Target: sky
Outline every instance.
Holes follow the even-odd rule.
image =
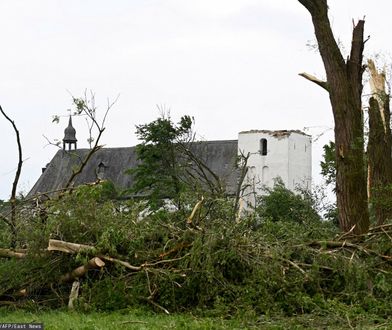
[[[105,113],[107,103],[119,98],[109,113],[102,142],[106,147],[132,146],[138,143],[134,125],[148,123],[160,115],[159,108],[169,109],[174,122],[187,113],[195,118],[195,130],[199,139],[210,140],[236,139],[239,131],[255,129],[300,129],[313,136],[313,182],[321,184],[320,165],[323,145],[333,138],[333,118],[327,92],[297,75],[302,71],[324,78],[325,74],[320,56],[314,48],[315,40],[310,14],[297,0],[65,0],[1,0],[0,5],[0,104],[19,129],[23,148],[23,167],[18,190],[26,194],[39,177],[41,170],[53,157],[58,148],[47,143],[46,137],[52,141],[62,139],[67,122],[68,109],[72,109],[72,96],[79,97],[91,91],[95,94],[98,119]],[[390,59],[392,22],[390,15],[392,4],[389,0],[368,1],[362,0],[329,0],[329,14],[333,30],[345,56],[350,47],[353,22],[365,17],[365,36],[371,36],[364,49],[367,57],[378,55],[380,65],[392,63]],[[0,142],[2,147],[0,170],[0,200],[9,198],[17,164],[17,151],[15,135],[9,122],[0,116]],[[73,123],[77,131],[78,147],[87,147],[88,129],[84,118],[74,118]],[[61,116],[58,124],[51,122],[55,115]]]

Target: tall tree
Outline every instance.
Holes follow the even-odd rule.
[[[142,143],[138,144],[136,148],[137,156],[140,164],[135,168],[128,171],[134,176],[134,184],[131,192],[143,195],[149,195],[149,205],[156,208],[161,206],[164,199],[170,199],[174,201],[177,206],[180,206],[180,195],[184,189],[184,183],[182,179],[185,170],[184,163],[181,158],[181,153],[178,152],[178,148],[181,143],[186,144],[192,140],[192,129],[193,119],[189,116],[183,116],[178,124],[173,123],[170,117],[162,114],[162,116],[150,123],[136,126],[136,134]]]
[[[194,140],[195,136],[193,129],[194,118],[187,115],[181,117],[180,121],[176,124],[171,120],[170,115],[162,113],[159,118],[147,124],[136,126],[136,134],[142,142],[135,147],[139,163],[135,168],[127,171],[133,176],[134,182],[130,192],[140,196],[148,196],[149,206],[156,209],[165,203],[165,199],[169,199],[180,209],[185,206],[182,202],[188,192],[197,192],[204,196],[222,197],[225,193],[224,184],[219,176],[208,166],[200,144]]]
[[[352,231],[358,234],[366,232],[369,227],[369,219],[367,195],[366,172],[364,158],[363,120],[361,97],[362,91],[362,77],[364,68],[362,64],[364,44],[363,34],[364,30],[364,20],[361,20],[354,26],[350,56],[345,61],[334,38],[328,16],[328,7],[327,0],[297,0],[308,10],[311,15],[320,54],[326,71],[327,81],[322,81],[305,73],[301,75],[322,87],[329,93],[335,125],[336,163],[336,192],[340,226],[343,231]]]

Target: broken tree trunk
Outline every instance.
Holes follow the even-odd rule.
[[[368,192],[376,218],[377,224],[381,225],[388,219],[392,219],[392,210],[390,194],[391,194],[392,172],[392,138],[390,126],[390,107],[389,96],[385,89],[385,72],[378,72],[373,61],[368,59],[368,67],[370,74],[370,83],[372,95],[369,101],[369,138],[367,151],[368,159]]]
[[[325,67],[327,78],[326,82],[307,78],[305,73],[301,75],[326,89],[329,95],[335,122],[336,166],[336,189],[338,213],[340,228],[346,232],[352,229],[357,235],[368,231],[369,223],[366,176],[366,168],[364,160],[364,143],[362,106],[361,101],[363,68],[362,63],[364,43],[363,36],[365,21],[361,20],[354,26],[351,50],[349,58],[345,61],[334,38],[328,16],[328,6],[326,0],[298,0],[311,14],[320,53]]]
[[[82,277],[91,269],[99,269],[105,266],[105,262],[100,259],[101,258],[95,257],[91,259],[86,263],[86,264],[79,267],[78,267],[71,272],[67,273],[60,278],[60,282],[70,282]]]
[[[68,309],[73,310],[74,308],[74,304],[77,299],[79,295],[80,282],[78,280],[73,282],[71,290],[69,297]]]

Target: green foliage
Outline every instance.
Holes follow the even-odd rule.
[[[183,116],[178,124],[174,124],[169,116],[163,115],[149,124],[136,126],[136,133],[138,137],[143,142],[136,147],[137,156],[140,163],[135,169],[129,170],[129,173],[134,176],[134,184],[131,191],[137,194],[149,196],[149,205],[155,208],[161,206],[164,199],[178,200],[181,194],[184,190],[184,185],[181,179],[185,169],[184,165],[181,161],[181,155],[178,151],[178,144],[188,143],[192,137],[192,131],[193,119],[189,116]]]
[[[303,192],[303,194],[297,194],[286,188],[281,180],[276,180],[273,188],[265,188],[266,195],[259,197],[257,212],[263,219],[269,219],[273,221],[286,221],[300,223],[304,224],[315,221],[319,221],[320,217],[314,209],[314,201],[308,192]]]
[[[335,143],[331,141],[327,144],[323,146],[324,152],[322,158],[323,156],[323,161],[320,162],[321,168],[321,173],[325,179],[327,185],[332,184],[335,190],[336,180],[336,164]]]
[[[351,246],[341,241],[341,247],[328,248],[328,241],[339,235],[338,229],[329,222],[321,221],[316,217],[308,198],[290,193],[280,184],[270,191],[278,202],[259,210],[262,221],[254,214],[235,222],[231,221],[233,202],[229,199],[206,199],[190,224],[187,219],[192,210],[170,213],[164,210],[150,214],[141,221],[138,216],[145,207],[145,203],[131,201],[121,202],[113,200],[104,183],[92,186],[81,186],[60,199],[47,202],[47,216],[45,222],[37,215],[29,218],[22,236],[30,252],[25,259],[0,259],[0,296],[15,306],[30,309],[34,300],[34,307],[58,307],[67,305],[71,283],[60,283],[59,278],[97,255],[108,255],[142,268],[133,271],[119,264],[105,260],[105,267],[99,270],[90,270],[81,280],[81,290],[76,306],[80,311],[109,311],[146,308],[159,312],[165,309],[171,312],[191,312],[195,315],[226,318],[237,317],[264,323],[273,317],[303,315],[305,323],[309,314],[331,318],[358,320],[366,314],[373,320],[387,320],[392,306],[392,270],[390,260],[383,258],[391,255],[390,238],[392,227],[388,226],[373,231]],[[95,251],[73,255],[58,252],[42,252],[50,238],[95,246]],[[272,206],[287,210],[282,213],[272,213]],[[24,288],[28,294],[22,298],[17,294]]]

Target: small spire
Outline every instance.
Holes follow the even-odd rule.
[[[63,146],[63,150],[65,150],[65,145],[68,144],[68,150],[71,150],[71,145],[73,144],[76,151],[77,147],[76,131],[75,129],[72,125],[72,117],[70,114],[68,126],[64,131]]]

